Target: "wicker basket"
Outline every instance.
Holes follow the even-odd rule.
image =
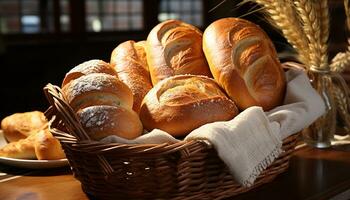
[[[202,141],[184,141],[173,144],[124,144],[114,143],[108,144],[90,140],[88,136],[79,123],[74,113],[63,97],[59,87],[48,84],[44,89],[46,95],[51,105],[45,114],[51,121],[50,130],[60,141],[68,159],[75,177],[81,182],[84,192],[99,199],[157,199],[161,198],[168,199],[219,199],[243,193],[265,183],[271,182],[277,175],[283,172],[288,168],[289,160],[296,144],[298,134],[294,134],[283,141],[283,153],[257,178],[254,185],[248,188],[243,187],[234,181],[226,166],[219,158],[210,144]]]

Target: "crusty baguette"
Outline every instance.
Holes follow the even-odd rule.
[[[195,27],[191,25],[178,20],[168,20],[159,24],[152,29],[147,38],[147,46],[146,50],[147,54],[147,59],[152,82],[154,85],[161,80],[171,76],[184,74],[203,75],[211,77],[210,71],[202,49],[202,32]]]
[[[242,110],[253,105],[260,106],[265,110],[269,110],[281,104],[284,97],[286,83],[284,73],[280,63],[278,59],[276,51],[270,39],[264,31],[258,26],[253,23],[243,19],[235,18],[224,18],[214,22],[205,29],[203,37],[203,49],[214,78],[226,92],[229,96],[238,106]]]
[[[238,114],[238,110],[234,102],[227,97],[213,79],[204,76],[192,75],[178,75],[162,80],[153,88],[148,92],[143,101],[141,106],[140,115],[141,120],[145,128],[150,131],[156,128],[165,131],[174,136],[184,136],[194,129],[207,123],[218,121],[223,121],[231,119]]]
[[[133,110],[138,113],[140,108],[141,103],[144,97],[147,93],[152,87],[152,83],[150,77],[146,56],[145,41],[135,42],[131,40],[119,44],[112,52],[110,64],[117,71],[119,79],[127,85],[131,90],[133,94]]]

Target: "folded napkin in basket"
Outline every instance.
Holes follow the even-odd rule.
[[[319,95],[312,87],[307,76],[303,71],[295,70],[290,70],[286,72],[287,82],[287,87],[284,105],[278,107],[268,112],[264,112],[261,108],[256,106],[249,108],[242,112],[232,120],[224,122],[216,122],[204,125],[191,132],[184,140],[208,140],[214,147],[218,153],[218,155],[228,167],[235,180],[244,186],[251,186],[260,173],[278,157],[281,152],[282,140],[287,137],[302,130],[313,122],[325,112],[325,106],[323,100]],[[108,136],[100,141],[106,142],[133,143],[137,144],[148,143],[163,143],[168,142],[172,143],[180,141],[167,133],[160,130],[156,129],[133,140],[129,140],[114,136]]]

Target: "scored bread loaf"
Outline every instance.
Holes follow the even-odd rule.
[[[141,122],[137,114],[132,110],[133,102],[133,97],[130,89],[115,76],[102,73],[91,73],[93,74],[88,74],[71,81],[62,88],[62,93],[74,111],[76,111],[78,118],[84,128],[92,139],[97,140],[109,135],[115,135],[129,139],[135,138],[141,134],[143,130]]]
[[[284,73],[280,63],[278,59],[277,54],[272,42],[264,31],[258,26],[253,23],[243,19],[233,18],[224,18],[214,22],[208,26],[204,32],[203,39],[203,49],[208,62],[209,66],[214,78],[226,92],[229,96],[237,105],[241,110],[254,105],[260,106],[265,110],[269,110],[281,104],[284,97],[286,83]]]
[[[71,81],[80,77],[84,75],[95,73],[103,73],[112,75],[117,77],[117,73],[110,64],[103,61],[103,60],[94,59],[82,63],[72,69],[66,74],[61,87],[63,87]]]
[[[202,32],[195,27],[191,25],[178,20],[168,20],[159,24],[152,29],[147,38],[147,59],[152,82],[154,85],[161,80],[168,77],[176,75],[184,74],[203,75],[211,77],[210,71],[202,49]]]
[[[145,97],[142,103],[139,115],[142,122],[145,128],[150,131],[156,128],[165,131],[174,136],[184,136],[194,129],[211,122],[230,120],[238,114],[238,110],[235,105],[235,103],[226,97],[214,80],[204,76],[188,75],[178,75],[176,76],[170,77],[161,81],[150,90]]]
[[[143,99],[146,94],[152,87],[152,85],[149,73],[145,49],[145,41],[136,42],[131,40],[119,44],[112,52],[110,64],[117,71],[119,79],[127,85],[132,91],[134,100],[133,105],[133,110],[138,113],[140,108],[141,103]]]
[[[5,137],[9,142],[13,142],[26,138],[33,133],[37,132],[47,125],[48,122],[43,113],[39,111],[31,111],[29,112],[19,113],[15,113],[4,118],[1,122],[1,128],[3,131]]]

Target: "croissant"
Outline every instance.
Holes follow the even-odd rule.
[[[18,141],[18,140],[26,138],[33,133],[37,132],[47,126],[48,121],[46,119],[43,113],[39,111],[30,111],[32,112],[16,113],[11,115],[4,118],[1,122],[1,128],[3,131],[5,138],[10,142]]]
[[[29,159],[48,160],[52,160],[65,158],[65,155],[58,140],[50,133],[48,129],[44,129],[32,134],[25,139],[21,139],[15,142],[11,142],[6,145],[0,149],[0,156],[21,159]]]

